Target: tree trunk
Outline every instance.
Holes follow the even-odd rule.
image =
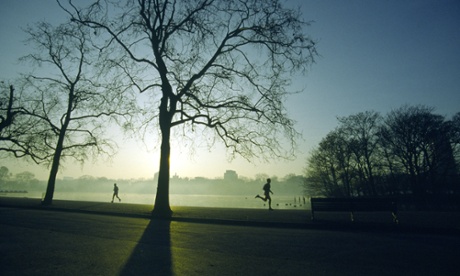
[[[59,132],[59,135],[54,154],[51,168],[46,192],[45,197],[42,202],[42,205],[51,205],[54,195],[55,186],[56,178],[59,168],[60,164],[60,160],[64,146],[64,141],[67,130],[71,119],[70,119],[72,111],[72,107],[74,102],[74,84],[73,84],[70,91],[68,95],[67,108],[64,121]]]
[[[170,167],[169,159],[170,155],[170,149],[169,138],[164,137],[167,135],[163,134],[162,137],[162,141],[160,157],[160,163],[158,183],[154,207],[152,214],[155,216],[164,217],[169,217],[173,214],[170,208],[169,197],[169,189]]]
[[[168,104],[169,100],[165,95],[161,101],[159,118],[162,137],[160,157],[160,163],[158,183],[154,207],[152,214],[153,216],[162,217],[172,217],[172,212],[170,208],[169,197],[170,162],[170,137],[172,117],[175,110],[175,103]]]
[[[58,171],[63,147],[63,143],[66,129],[62,128],[60,133],[59,136],[54,155],[49,177],[45,196],[42,202],[42,205],[51,205],[53,200],[55,187],[56,178]]]

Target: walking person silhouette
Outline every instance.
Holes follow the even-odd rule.
[[[270,211],[274,210],[271,208],[271,198],[270,193],[273,194],[272,190],[271,192],[271,187],[270,182],[271,184],[271,180],[269,177],[267,180],[267,183],[263,186],[264,194],[265,197],[261,197],[260,195],[256,195],[255,198],[259,198],[266,202],[268,199],[269,209]]]
[[[117,197],[120,203],[121,201],[121,200],[118,195],[119,189],[116,183],[114,183],[113,194],[111,203],[113,203],[115,197]]]

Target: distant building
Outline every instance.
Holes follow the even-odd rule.
[[[230,170],[226,170],[226,172],[224,174],[224,180],[227,181],[237,181],[238,179],[238,173],[237,175],[236,171]]]

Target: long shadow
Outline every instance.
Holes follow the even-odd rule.
[[[139,241],[123,270],[121,271],[120,275],[173,275],[172,259],[170,235],[170,220],[152,219],[146,228],[143,235]]]

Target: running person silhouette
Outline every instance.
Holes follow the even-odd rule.
[[[271,192],[271,187],[270,182],[271,184],[271,180],[269,177],[267,180],[267,183],[263,186],[264,194],[265,197],[261,197],[260,195],[256,195],[255,198],[259,198],[266,202],[268,199],[269,209],[270,211],[274,209],[271,208],[271,198],[270,193],[273,194],[272,190]]]
[[[119,189],[116,183],[114,183],[113,194],[111,203],[113,203],[115,197],[117,197],[120,203],[121,201],[121,200],[118,195]]]

